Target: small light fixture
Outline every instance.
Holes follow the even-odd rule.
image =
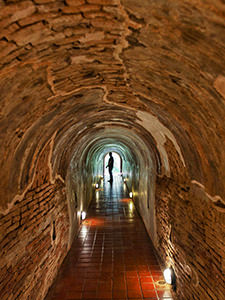
[[[131,191],[129,194],[130,199],[131,198],[133,197],[133,193]]]
[[[86,212],[84,211],[82,211],[81,214],[81,220],[85,220],[86,216]]]
[[[124,182],[125,184],[127,180],[126,179],[125,177],[123,181],[124,181]]]
[[[95,186],[96,188],[97,190],[99,188],[99,184],[97,182]]]
[[[163,275],[164,273],[164,278],[166,282],[166,283],[171,284],[172,284],[172,272],[171,268],[168,268],[164,270]]]
[[[164,274],[164,278],[167,284],[168,284],[172,285],[174,290],[176,290],[176,277],[173,269],[171,268],[172,267],[165,269],[163,273]]]

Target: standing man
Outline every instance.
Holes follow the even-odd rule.
[[[112,171],[114,163],[114,159],[112,155],[112,152],[109,152],[109,156],[108,165],[107,164],[106,169],[108,166],[109,170],[110,179],[109,182],[111,183],[113,182],[113,178]]]

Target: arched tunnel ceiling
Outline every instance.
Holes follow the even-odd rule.
[[[118,153],[125,163],[128,162],[133,164],[137,166],[137,173],[140,160],[145,161],[146,167],[150,164],[149,161],[151,162],[152,168],[156,168],[156,164],[160,162],[159,155],[154,148],[154,145],[150,145],[148,141],[149,137],[147,133],[145,138],[140,138],[136,132],[135,128],[129,129],[124,126],[122,127],[115,124],[111,125],[107,129],[107,126],[103,123],[99,129],[89,132],[79,141],[74,153],[72,159],[70,159],[72,167],[74,164],[78,165],[77,170],[85,168],[85,164],[94,164],[97,171],[99,169],[97,165],[103,161],[105,155],[109,152],[113,152],[114,151]],[[159,164],[157,169],[159,173],[160,168]],[[102,172],[102,167],[100,167],[100,175]],[[66,161],[63,158],[62,161]]]
[[[115,121],[115,110],[120,111],[118,121],[128,126],[148,130],[144,123],[143,112],[148,113],[161,123],[159,130],[166,128],[170,131],[178,146],[171,153],[179,148],[183,157],[191,180],[195,180],[202,184],[211,195],[217,194],[224,197],[224,184],[222,179],[225,175],[225,123],[224,119],[225,105],[225,6],[223,1],[199,0],[182,1],[178,0],[143,1],[127,0],[60,0],[6,1],[0,0],[0,7],[0,90],[1,108],[0,112],[1,140],[1,187],[4,205],[12,200],[16,193],[21,193],[30,181],[38,155],[43,147],[49,143],[53,146],[53,158],[57,150],[58,140],[63,139],[69,150],[76,147],[73,137],[86,130],[89,134],[102,117],[109,123]],[[150,135],[157,149],[158,145],[153,133],[155,128],[150,126]],[[24,171],[27,167],[32,168],[28,175]]]

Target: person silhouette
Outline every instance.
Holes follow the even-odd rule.
[[[114,163],[114,159],[112,155],[112,152],[109,152],[109,156],[108,165],[107,164],[106,169],[107,167],[109,172],[110,178],[109,182],[112,183],[113,179],[113,177],[112,172]]]

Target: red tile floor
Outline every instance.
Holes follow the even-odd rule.
[[[96,200],[92,202],[85,221],[84,220],[77,239],[75,240],[69,253],[62,266],[56,281],[50,289],[46,299],[47,300],[100,299],[140,299],[163,300],[172,300],[170,286],[165,284],[161,285],[158,282],[163,280],[162,272],[155,256],[152,244],[146,232],[142,221],[136,211],[132,201],[128,198],[126,188],[119,176],[115,177],[112,185],[106,181],[96,193]]]

